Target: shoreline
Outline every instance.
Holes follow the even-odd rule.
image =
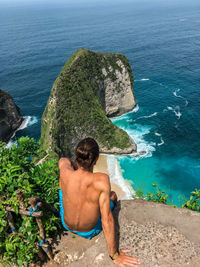
[[[115,178],[109,170],[110,169],[108,165],[108,158],[109,156],[105,154],[101,154],[100,153],[99,158],[95,166],[94,167],[94,172],[101,172],[106,174],[109,175],[110,179],[111,186],[111,190],[116,192],[117,195],[119,200],[126,199],[130,199],[133,197],[131,197],[134,193],[134,192],[130,185],[125,181],[124,182],[125,186],[127,187],[126,190],[120,186]],[[117,169],[117,172],[121,174],[121,171],[120,166],[117,164],[116,163],[115,169]],[[124,179],[122,176],[122,174],[120,178]]]

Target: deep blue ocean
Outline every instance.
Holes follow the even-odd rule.
[[[200,1],[162,1],[155,0],[149,1],[120,0],[103,2],[97,1],[90,2],[82,1],[75,4],[64,2],[44,1],[25,4],[14,1],[0,2],[0,88],[9,92],[20,107],[23,115],[27,118],[26,123],[14,138],[24,135],[40,138],[41,117],[48,99],[53,83],[70,55],[80,48],[87,48],[95,51],[123,53],[127,56],[131,64],[135,78],[134,89],[137,105],[133,111],[113,120],[115,124],[126,130],[138,144],[138,151],[146,150],[146,154],[140,157],[118,157],[124,178],[128,180],[135,190],[142,189],[144,193],[152,191],[152,183],[157,183],[160,188],[167,191],[172,202],[178,204],[180,198],[188,197],[191,191],[196,188],[200,189],[200,44]]]

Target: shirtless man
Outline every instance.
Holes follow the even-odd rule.
[[[136,266],[140,263],[138,259],[129,256],[124,253],[131,251],[129,250],[121,250],[118,254],[115,237],[115,228],[114,219],[111,210],[114,206],[114,204],[110,200],[116,201],[116,194],[111,192],[111,188],[109,178],[109,176],[103,173],[93,173],[93,168],[97,161],[99,156],[99,147],[95,140],[91,138],[86,138],[79,143],[75,152],[76,163],[67,158],[62,158],[59,160],[60,178],[59,184],[60,188],[59,194],[61,207],[60,212],[62,223],[65,229],[81,236],[89,239],[101,232],[102,228],[105,236],[110,257],[114,262],[115,264],[123,267],[128,266]]]

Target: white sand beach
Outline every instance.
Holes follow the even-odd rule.
[[[94,167],[94,172],[100,172],[108,174],[110,177],[110,174],[108,170],[107,160],[107,156],[104,154],[100,154],[99,158],[95,166]],[[111,183],[111,190],[116,192],[116,193],[118,197],[118,199],[123,199],[125,197],[125,193],[122,188],[118,185],[112,182]]]

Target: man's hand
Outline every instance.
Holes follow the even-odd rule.
[[[139,259],[135,258],[132,257],[125,254],[126,253],[131,252],[131,250],[120,250],[119,255],[113,262],[117,265],[123,267],[128,266],[137,267],[138,263],[139,265],[140,263]]]

